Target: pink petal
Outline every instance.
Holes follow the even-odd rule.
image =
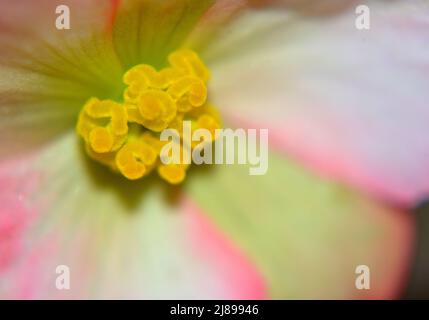
[[[429,192],[429,139],[424,138],[429,134],[428,79],[429,7],[421,1],[406,2],[397,1],[387,4],[368,3],[371,11],[371,29],[359,31],[355,27],[356,15],[353,8],[325,19],[298,16],[282,11],[253,11],[244,15],[234,25],[222,31],[223,36],[206,49],[205,55],[212,63],[213,77],[212,86],[212,98],[230,120],[239,126],[269,127],[272,145],[305,162],[314,169],[396,203],[411,205]]]
[[[213,224],[208,218],[206,213],[202,212],[200,208],[189,199],[185,199],[184,203],[185,209],[188,213],[189,233],[189,240],[191,244],[191,248],[207,262],[207,267],[213,271],[213,275],[217,275],[219,270],[224,270],[221,274],[222,278],[214,277],[206,279],[215,286],[221,283],[220,290],[220,297],[225,295],[229,299],[262,299],[266,298],[266,291],[265,284],[258,271],[251,265],[249,261],[231,241],[222,233],[215,228]]]
[[[0,297],[29,299],[42,298],[122,298],[257,299],[265,297],[264,281],[259,273],[247,258],[204,218],[204,214],[188,200],[179,195],[173,205],[167,200],[164,188],[149,182],[137,184],[128,182],[98,166],[91,167],[85,160],[75,140],[74,134],[70,134],[39,154],[25,160],[2,163],[0,167],[0,198],[3,208],[0,212]],[[56,267],[65,264],[70,270],[70,290],[58,290],[55,285],[57,276]]]

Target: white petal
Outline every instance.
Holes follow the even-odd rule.
[[[244,15],[221,33],[223,34],[204,52],[213,70],[212,97],[227,117],[239,125],[270,128],[271,142],[319,171],[398,203],[410,204],[429,192],[429,125],[429,85],[429,9],[425,2],[417,1],[369,2],[371,30],[358,30],[355,26],[356,13],[353,7],[337,15],[322,18],[297,15],[283,10],[252,11]]]
[[[0,199],[2,203],[0,210],[0,298],[113,298],[248,299],[265,298],[264,282],[257,270],[240,250],[211,225],[200,210],[175,189],[170,189],[157,178],[135,182],[128,181],[100,165],[91,162],[77,145],[75,135],[71,134],[61,139],[41,154],[21,162],[16,160],[11,164],[0,164]],[[65,265],[70,269],[70,290],[58,290],[56,284],[63,271],[56,273],[57,267]]]

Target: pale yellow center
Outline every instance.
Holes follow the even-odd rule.
[[[78,135],[82,137],[85,143],[87,153],[93,159],[107,166],[131,180],[136,180],[148,175],[155,169],[163,179],[172,184],[181,183],[185,178],[189,164],[162,164],[159,158],[161,150],[166,142],[160,140],[159,135],[162,130],[171,128],[182,132],[182,124],[184,120],[191,121],[193,129],[203,128],[213,132],[220,127],[221,121],[216,109],[207,102],[207,83],[209,79],[209,71],[196,53],[190,50],[178,50],[168,56],[169,66],[157,72],[152,66],[143,64],[135,66],[124,74],[123,80],[127,87],[124,92],[122,102],[92,98],[85,104],[80,114],[76,128]],[[180,147],[183,151],[183,138]]]

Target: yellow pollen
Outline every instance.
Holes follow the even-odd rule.
[[[157,154],[155,150],[149,145],[145,144],[143,140],[139,139],[126,143],[123,148],[119,150],[116,156],[116,164],[120,172],[126,177],[131,180],[139,179],[149,172],[157,159]]]
[[[185,49],[181,49],[170,54],[167,58],[169,65],[159,71],[149,65],[143,64],[137,65],[128,70],[123,77],[123,81],[127,86],[123,94],[123,101],[119,102],[94,98],[89,99],[82,108],[76,128],[77,133],[85,141],[85,150],[92,159],[110,168],[130,180],[135,180],[143,178],[153,171],[157,171],[160,177],[171,184],[179,184],[185,179],[189,164],[184,161],[185,156],[176,163],[164,164],[161,160],[163,146],[168,142],[160,141],[160,132],[165,129],[175,129],[182,135],[183,121],[191,121],[192,130],[204,128],[213,133],[220,127],[221,121],[216,109],[207,102],[207,85],[210,75],[209,70],[195,52]],[[183,146],[189,141],[184,141],[181,135],[180,148],[182,154],[188,149]],[[195,144],[191,143],[191,149]]]
[[[90,145],[95,152],[102,153],[108,152],[112,149],[114,141],[113,137],[107,129],[103,127],[97,127],[92,130],[91,131],[89,135],[89,141]]]
[[[175,164],[171,164],[167,165],[161,164],[158,168],[158,172],[161,177],[168,182],[173,185],[181,183],[185,178],[186,176],[186,168],[180,165]]]
[[[201,79],[191,76],[187,76],[177,81],[170,86],[168,90],[168,93],[177,103],[178,110],[181,112],[186,112],[190,111],[194,107],[199,107],[203,105],[206,101],[207,97],[207,89],[204,83]]]
[[[128,113],[128,120],[139,124],[152,131],[159,132],[167,128],[168,124],[176,117],[177,107],[170,95],[163,91],[159,91],[152,89],[150,90],[145,90],[140,94],[138,98],[134,103],[130,103],[126,105]]]
[[[209,115],[205,114],[201,116],[200,116],[197,121],[198,128],[202,128],[206,129],[210,131],[211,135],[214,139],[216,138],[216,134],[215,130],[219,129],[220,128],[220,124],[216,121],[216,119]]]
[[[125,140],[128,132],[127,113],[124,106],[115,102],[108,100],[101,101],[95,98],[91,98],[84,106],[79,116],[77,127],[77,131],[95,152],[103,153],[113,151],[115,151],[121,147]]]
[[[190,50],[184,49],[171,53],[168,59],[172,67],[182,71],[186,74],[198,77],[206,83],[209,79],[209,71],[202,61],[196,53]]]

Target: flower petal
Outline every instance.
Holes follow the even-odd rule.
[[[371,30],[357,30],[355,26],[356,13],[351,9],[330,18],[303,17],[286,11],[252,11],[243,15],[206,49],[205,56],[210,63],[213,74],[211,97],[230,119],[240,126],[270,127],[272,141],[292,155],[307,162],[310,166],[396,203],[410,205],[429,192],[429,145],[427,120],[429,116],[427,105],[429,57],[428,5],[421,1],[396,1],[391,3],[368,2],[371,15]]]
[[[9,157],[21,152],[28,152],[32,148],[48,140],[53,136],[71,128],[74,124],[76,116],[84,101],[92,96],[107,97],[117,97],[122,90],[121,83],[122,69],[112,47],[107,27],[111,17],[111,1],[56,0],[26,1],[1,1],[0,6],[0,134],[4,142],[0,148],[0,157]],[[57,17],[56,10],[57,5],[67,5],[70,9],[70,30],[57,30],[55,23]]]
[[[165,1],[151,0],[126,0],[120,2],[113,27],[113,40],[116,50],[126,69],[138,64],[143,63],[149,64],[156,67],[160,67],[164,65],[166,61],[167,55],[182,45],[183,42],[206,11],[211,7],[214,2],[213,0],[169,0]]]
[[[229,23],[243,11],[249,7],[249,2],[246,0],[217,0],[207,11],[186,39],[184,46],[193,48],[194,50],[199,51],[210,43],[216,36],[221,36],[219,34],[222,30],[222,26]]]
[[[0,232],[0,298],[7,298],[167,298],[256,299],[263,298],[265,293],[264,282],[259,273],[235,246],[231,243],[205,219],[203,213],[188,200],[184,200],[177,190],[165,189],[158,179],[132,183],[88,161],[78,147],[74,135],[70,134],[49,147],[40,155],[36,155],[21,165],[17,162],[0,165],[0,178],[2,209],[0,213],[0,231],[8,230],[13,239],[8,247],[4,249],[7,233]],[[56,273],[56,267],[66,265],[70,271],[70,290],[56,290],[56,280],[61,274]]]
[[[311,175],[301,167],[274,154],[270,154],[268,174],[260,176],[249,176],[248,166],[231,165],[217,166],[189,180],[187,190],[196,203],[208,213],[211,220],[229,235],[255,263],[267,279],[270,297],[277,298],[304,298],[343,299],[394,298],[399,294],[408,266],[413,237],[412,216],[406,213],[390,209],[335,183]],[[355,271],[358,265],[367,265],[370,269],[370,290],[358,290],[355,286],[356,276]]]
[[[258,7],[276,7],[281,8],[292,9],[297,11],[301,13],[321,15],[322,14],[331,14],[357,3],[357,0],[248,0],[249,4]]]

